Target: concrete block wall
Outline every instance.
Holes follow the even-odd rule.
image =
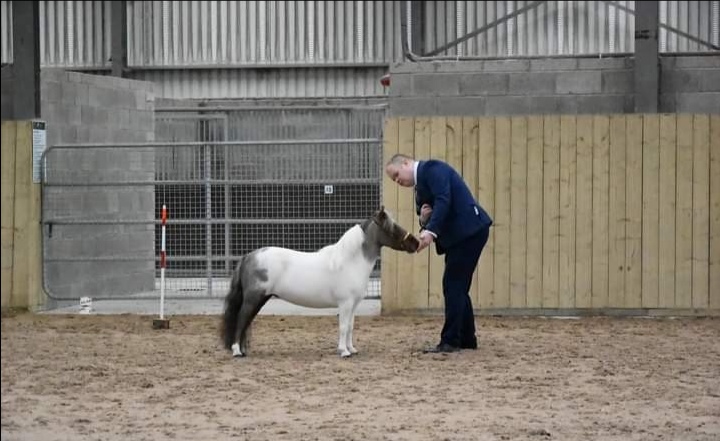
[[[51,235],[47,227],[44,232],[46,255],[45,273],[46,285],[52,296],[66,298],[92,297],[103,298],[154,290],[154,226],[111,223],[90,225],[58,225],[53,227]],[[47,170],[48,182],[44,196],[44,213],[47,218],[108,221],[112,222],[129,219],[151,221],[154,217],[154,192],[155,158],[152,149],[104,149],[85,147],[71,150],[59,149],[48,154]],[[58,69],[44,69],[41,74],[41,118],[47,121],[47,145],[85,143],[119,143],[152,141],[154,137],[154,93],[152,84],[128,79],[68,72]],[[69,184],[123,181],[148,181],[149,185],[127,186],[57,186],[58,182]],[[62,261],[70,257],[76,261]]]
[[[516,115],[520,114],[630,112],[633,107],[633,61],[628,58],[585,59],[566,58],[560,59],[492,60],[479,61],[402,63],[391,68],[390,105],[390,115]]]
[[[397,64],[391,68],[390,111],[391,116],[556,114],[609,113],[629,113],[634,111],[634,60],[630,56],[605,58],[576,58],[426,62]],[[662,58],[660,112],[719,112],[720,56],[710,57],[698,56],[692,57],[679,56]]]
[[[720,113],[720,55],[703,57],[689,56],[661,57],[660,91],[660,111],[681,113],[688,112],[711,113]]]

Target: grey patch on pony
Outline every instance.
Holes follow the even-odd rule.
[[[226,301],[223,323],[223,338],[226,349],[233,349],[234,356],[243,356],[247,354],[247,341],[251,323],[267,301],[271,297],[261,285],[268,280],[268,272],[266,268],[260,268],[257,257],[263,250],[261,249],[244,256],[236,269]]]
[[[253,273],[254,278],[261,282],[267,282],[268,280],[268,272],[267,268],[256,268],[258,267],[254,268]]]
[[[380,247],[377,240],[375,240],[378,232],[378,227],[371,219],[367,219],[360,225],[365,235],[362,245],[362,251],[365,259],[370,262],[374,261],[380,254]]]

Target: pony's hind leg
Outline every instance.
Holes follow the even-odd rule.
[[[238,333],[236,341],[232,348],[234,357],[243,357],[247,355],[248,334],[253,320],[270,297],[263,292],[257,291],[251,291],[246,295],[240,312],[238,318]]]

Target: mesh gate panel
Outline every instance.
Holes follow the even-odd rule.
[[[43,211],[45,274],[46,290],[57,299],[75,299],[87,295],[97,298],[154,297],[158,288],[160,239],[160,212],[163,204],[168,207],[169,217],[166,234],[168,297],[195,295],[216,297],[225,295],[230,274],[241,256],[256,248],[275,245],[305,251],[313,251],[337,241],[348,228],[368,217],[380,205],[381,145],[379,139],[256,142],[187,142],[99,145],[69,145],[53,147],[47,151],[44,164]],[[375,280],[368,291],[369,296],[379,296],[379,283]]]

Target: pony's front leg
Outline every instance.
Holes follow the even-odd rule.
[[[356,310],[362,298],[361,297],[356,299],[353,304],[352,310],[350,314],[350,319],[349,330],[346,343],[348,349],[351,354],[357,354],[358,350],[354,347],[353,342],[354,321],[356,313]]]
[[[349,357],[351,353],[347,345],[348,337],[352,319],[353,305],[353,301],[347,301],[339,305],[339,330],[338,351],[341,357]]]

